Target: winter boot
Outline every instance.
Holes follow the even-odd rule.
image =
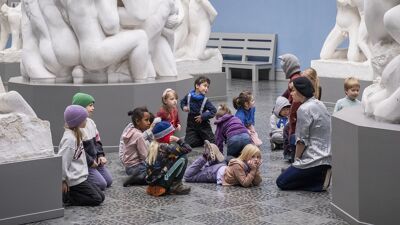
[[[169,193],[171,194],[180,195],[186,195],[190,193],[191,189],[191,187],[183,185],[182,181],[176,181],[178,182],[173,182],[173,184],[171,185]]]

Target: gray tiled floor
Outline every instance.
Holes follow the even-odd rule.
[[[281,168],[289,165],[283,161],[281,151],[271,152],[267,135],[269,131],[269,117],[276,97],[282,93],[286,87],[287,82],[262,81],[253,85],[251,81],[241,80],[233,80],[228,86],[228,105],[232,104],[232,97],[238,95],[241,90],[248,89],[253,90],[256,98],[256,129],[264,142],[262,146],[263,158],[262,172],[263,180],[261,186],[252,188],[230,187],[224,187],[213,184],[190,184],[192,191],[189,196],[168,196],[157,198],[146,195],[144,186],[130,187],[126,188],[122,187],[122,181],[125,177],[124,171],[118,160],[117,153],[108,153],[109,167],[114,177],[114,183],[111,188],[105,191],[106,199],[100,207],[70,207],[65,209],[65,217],[36,223],[45,225],[56,224],[110,224],[114,225],[125,224],[169,224],[173,225],[220,224],[242,224],[289,225],[304,224],[311,225],[315,224],[334,225],[347,224],[333,213],[330,209],[329,204],[331,197],[329,191],[324,193],[290,192],[280,191],[275,184],[275,179],[279,174]],[[192,162],[200,153],[202,149],[196,149],[189,155]]]

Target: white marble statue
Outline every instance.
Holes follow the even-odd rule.
[[[343,52],[337,49],[340,44],[347,38],[349,39],[349,46],[345,57],[348,61],[359,62],[371,57],[368,41],[368,33],[366,32],[364,16],[364,0],[337,0],[337,7],[336,24],[327,37],[322,47],[320,55],[321,59],[337,59],[343,57]]]
[[[32,109],[22,97],[20,94],[14,91],[0,93],[0,164],[21,161],[29,160],[53,156],[54,154],[49,122],[40,120]]]
[[[399,101],[400,97],[400,25],[400,0],[384,0],[380,1],[370,0],[365,0],[365,19],[367,28],[371,39],[374,43],[371,62],[374,68],[374,72],[378,79],[376,83],[366,88],[363,93],[362,100],[365,113],[378,119],[395,123],[400,123],[400,105]]]
[[[21,54],[22,41],[21,36],[21,4],[18,4],[14,7],[8,7],[4,0],[0,2],[1,6],[0,11],[0,62],[20,62]],[[7,49],[6,46],[9,38],[9,34],[11,37],[11,46]]]
[[[175,32],[175,56],[179,59],[195,59],[206,60],[214,56],[220,55],[220,52],[216,49],[206,49],[207,44],[211,31],[211,26],[217,16],[217,12],[208,0],[178,0],[180,3],[179,21],[180,25]]]
[[[24,43],[21,70],[24,76],[32,82],[72,82],[76,83],[89,82],[107,82],[111,74],[117,73],[122,66],[129,78],[124,81],[140,81],[155,76],[155,72],[148,48],[148,37],[145,31],[137,29],[133,30],[121,30],[117,1],[101,0],[76,1],[68,0],[23,0],[22,31]],[[144,12],[139,10],[139,14]]]
[[[122,26],[126,29],[135,29],[133,30],[141,29],[145,31],[148,37],[148,44],[152,62],[157,75],[162,76],[177,76],[177,72],[175,60],[173,53],[173,28],[178,24],[177,17],[177,8],[175,4],[175,0],[122,0],[124,7],[118,8]]]

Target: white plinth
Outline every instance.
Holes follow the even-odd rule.
[[[371,81],[374,79],[373,72],[372,68],[370,64],[366,62],[350,62],[346,60],[311,60],[311,67],[317,71],[319,77],[338,78],[344,79],[351,76],[360,79],[358,80]]]
[[[222,61],[223,60],[216,56],[207,60],[189,59],[179,59],[175,62],[177,63],[178,74],[183,75],[195,75],[199,74],[216,73],[222,72]]]
[[[7,50],[7,49],[3,51],[0,51],[0,62],[9,63],[18,63],[22,60],[21,59],[22,50]]]

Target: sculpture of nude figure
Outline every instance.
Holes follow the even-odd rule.
[[[377,119],[396,123],[400,123],[400,105],[398,99],[400,99],[400,56],[398,53],[397,56],[387,59],[389,63],[385,64],[381,64],[384,68],[382,73],[380,74],[378,69],[374,71],[376,76],[381,76],[378,82],[366,88],[363,93],[362,102],[366,114],[373,116]],[[393,49],[393,45],[386,46],[386,44],[391,43],[397,46],[400,46],[400,25],[398,21],[400,20],[400,0],[384,0],[380,1],[370,0],[365,0],[365,17],[367,29],[371,39],[377,47],[386,49],[387,51],[391,51]],[[375,59],[373,55],[372,61],[377,60],[381,60],[379,55]],[[383,45],[378,44],[383,43]]]
[[[15,8],[9,7],[5,4],[4,3],[1,7],[0,12],[1,30],[0,41],[0,49],[5,49],[8,38],[8,36],[11,32],[12,43],[11,41],[11,47],[7,49],[8,51],[13,50],[17,50],[21,49],[22,43],[22,41],[20,37],[21,29],[21,4],[18,4]]]
[[[184,58],[205,60],[220,54],[217,49],[206,49],[207,44],[211,31],[211,26],[215,19],[218,13],[208,0],[188,0],[188,3],[182,0],[182,3],[184,10],[187,4],[187,15],[184,16],[188,22],[188,33],[185,40],[185,43],[179,47],[178,45],[176,51],[176,56],[179,58]],[[177,32],[175,36],[179,38],[185,37],[185,30],[181,28],[182,29],[175,31]],[[184,21],[181,26],[187,26]]]
[[[357,62],[362,60],[362,58],[358,46],[359,36],[358,38],[359,32],[361,19],[357,7],[356,3],[352,0],[337,0],[337,7],[336,24],[327,37],[322,47],[320,55],[321,59],[327,59],[338,58],[337,47],[349,36],[349,45],[347,55],[347,60]]]

